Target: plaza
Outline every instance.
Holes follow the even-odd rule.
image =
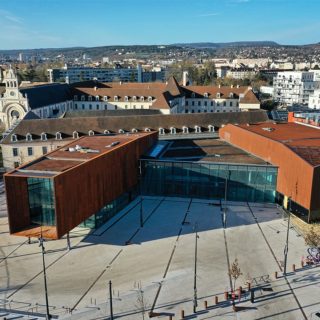
[[[179,320],[183,309],[186,319],[317,319],[316,314],[320,309],[319,269],[315,267],[301,267],[300,262],[307,250],[302,236],[296,228],[290,227],[287,277],[282,277],[283,255],[287,231],[287,221],[275,204],[244,203],[227,201],[226,228],[222,224],[224,202],[190,198],[158,197],[143,197],[142,202],[137,198],[100,228],[95,230],[76,228],[70,234],[72,250],[67,250],[66,238],[45,242],[48,289],[50,314],[60,319],[110,319],[108,282],[112,281],[113,309],[114,319],[142,319],[144,309],[146,319],[151,311],[157,318],[169,319],[170,315]],[[33,239],[30,245],[25,238],[9,236],[6,217],[1,217],[0,296],[3,309],[45,315],[45,305],[41,253],[38,242]],[[224,300],[224,293],[230,290],[229,266],[237,258],[242,274],[235,285],[245,289],[240,302],[236,299],[237,312],[233,311],[232,302]],[[246,282],[250,282],[255,292],[255,301],[251,304]],[[197,313],[193,313],[195,292],[197,297]],[[292,272],[292,264],[296,264],[296,272]],[[274,278],[277,270],[279,278]],[[206,300],[208,308],[203,308]],[[196,265],[196,283],[194,275]],[[218,304],[214,303],[217,296]]]

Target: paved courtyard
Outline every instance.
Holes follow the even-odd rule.
[[[135,200],[105,225],[91,233],[88,229],[77,228],[70,234],[72,247],[69,252],[66,247],[66,239],[45,242],[49,301],[51,314],[62,319],[110,319],[108,282],[112,280],[113,308],[115,319],[143,319],[142,310],[146,309],[146,320],[150,310],[154,312],[155,318],[168,319],[171,314],[174,319],[181,319],[181,310],[185,311],[185,319],[320,319],[315,314],[320,311],[320,267],[300,267],[301,256],[307,256],[304,240],[294,228],[290,228],[288,262],[288,277],[283,277],[281,271],[287,226],[287,222],[275,206],[227,202],[226,230],[222,225],[221,207],[219,202],[198,199],[145,197],[143,201],[143,227],[140,226],[140,199]],[[37,241],[33,239],[30,245],[25,238],[9,236],[7,218],[3,215],[0,219],[0,307],[23,312],[45,313],[45,306],[41,252]],[[244,292],[240,302],[236,300],[237,312],[233,311],[231,301],[224,301],[224,291],[230,291],[229,265],[237,258],[242,273],[235,286],[243,286]],[[255,302],[251,304],[246,282],[250,282],[255,292]],[[193,312],[194,297],[195,291],[197,296],[197,314]],[[292,264],[296,264],[296,272],[292,272]],[[279,272],[279,278],[275,278],[275,271]],[[203,308],[206,300],[209,308]],[[197,277],[193,276],[196,265]],[[196,254],[196,233],[198,233]],[[219,303],[214,304],[217,296]]]

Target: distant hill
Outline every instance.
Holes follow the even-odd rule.
[[[279,46],[281,45],[273,41],[239,41],[241,42],[237,42],[217,43],[208,42],[194,43],[185,43],[171,44],[174,46],[186,47],[193,48],[220,48],[241,47],[268,47],[266,46],[273,47]]]

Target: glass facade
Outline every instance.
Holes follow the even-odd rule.
[[[54,203],[53,186],[53,182],[51,179],[43,178],[27,178],[28,190],[29,205],[31,222],[33,224],[51,226],[55,226],[55,210]]]
[[[103,207],[96,213],[83,222],[80,226],[81,227],[91,228],[92,229],[97,228],[104,224],[107,221],[114,216],[128,204],[137,196],[137,193],[135,189],[133,190],[125,193],[113,201],[107,204]]]
[[[272,166],[254,165],[240,165],[216,163],[209,163],[201,162],[195,163],[174,161],[142,160],[142,175],[141,186],[143,195],[172,196],[179,196],[212,199],[224,199],[226,194],[227,200],[232,201],[265,202],[275,202],[277,175],[277,168]]]

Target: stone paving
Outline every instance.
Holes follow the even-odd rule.
[[[320,267],[300,267],[301,256],[306,256],[306,249],[303,238],[294,228],[290,228],[287,278],[282,276],[283,255],[288,223],[274,205],[252,204],[227,202],[226,229],[223,228],[220,203],[215,201],[181,198],[143,197],[143,227],[140,226],[140,198],[134,201],[103,226],[94,232],[78,228],[71,233],[72,250],[68,251],[66,247],[66,239],[45,242],[50,313],[62,319],[110,319],[108,282],[112,280],[113,308],[115,319],[142,319],[144,309],[146,319],[151,310],[158,319],[180,319],[183,310],[187,319],[318,319],[315,313],[320,312]],[[26,239],[8,235],[7,217],[0,217],[0,290],[1,308],[44,314],[44,296],[41,251],[35,238],[30,245]],[[229,266],[237,258],[242,274],[235,285],[245,289],[240,302],[236,300],[237,313],[233,309],[231,301],[225,301],[224,292],[230,290]],[[247,290],[247,281],[255,291],[255,303],[250,303],[250,294]],[[197,297],[196,313],[193,313],[195,292]],[[296,264],[296,272],[292,272],[292,264]],[[206,300],[208,308],[203,307]],[[275,279],[275,270],[279,276]],[[215,304],[216,296],[219,302]]]

